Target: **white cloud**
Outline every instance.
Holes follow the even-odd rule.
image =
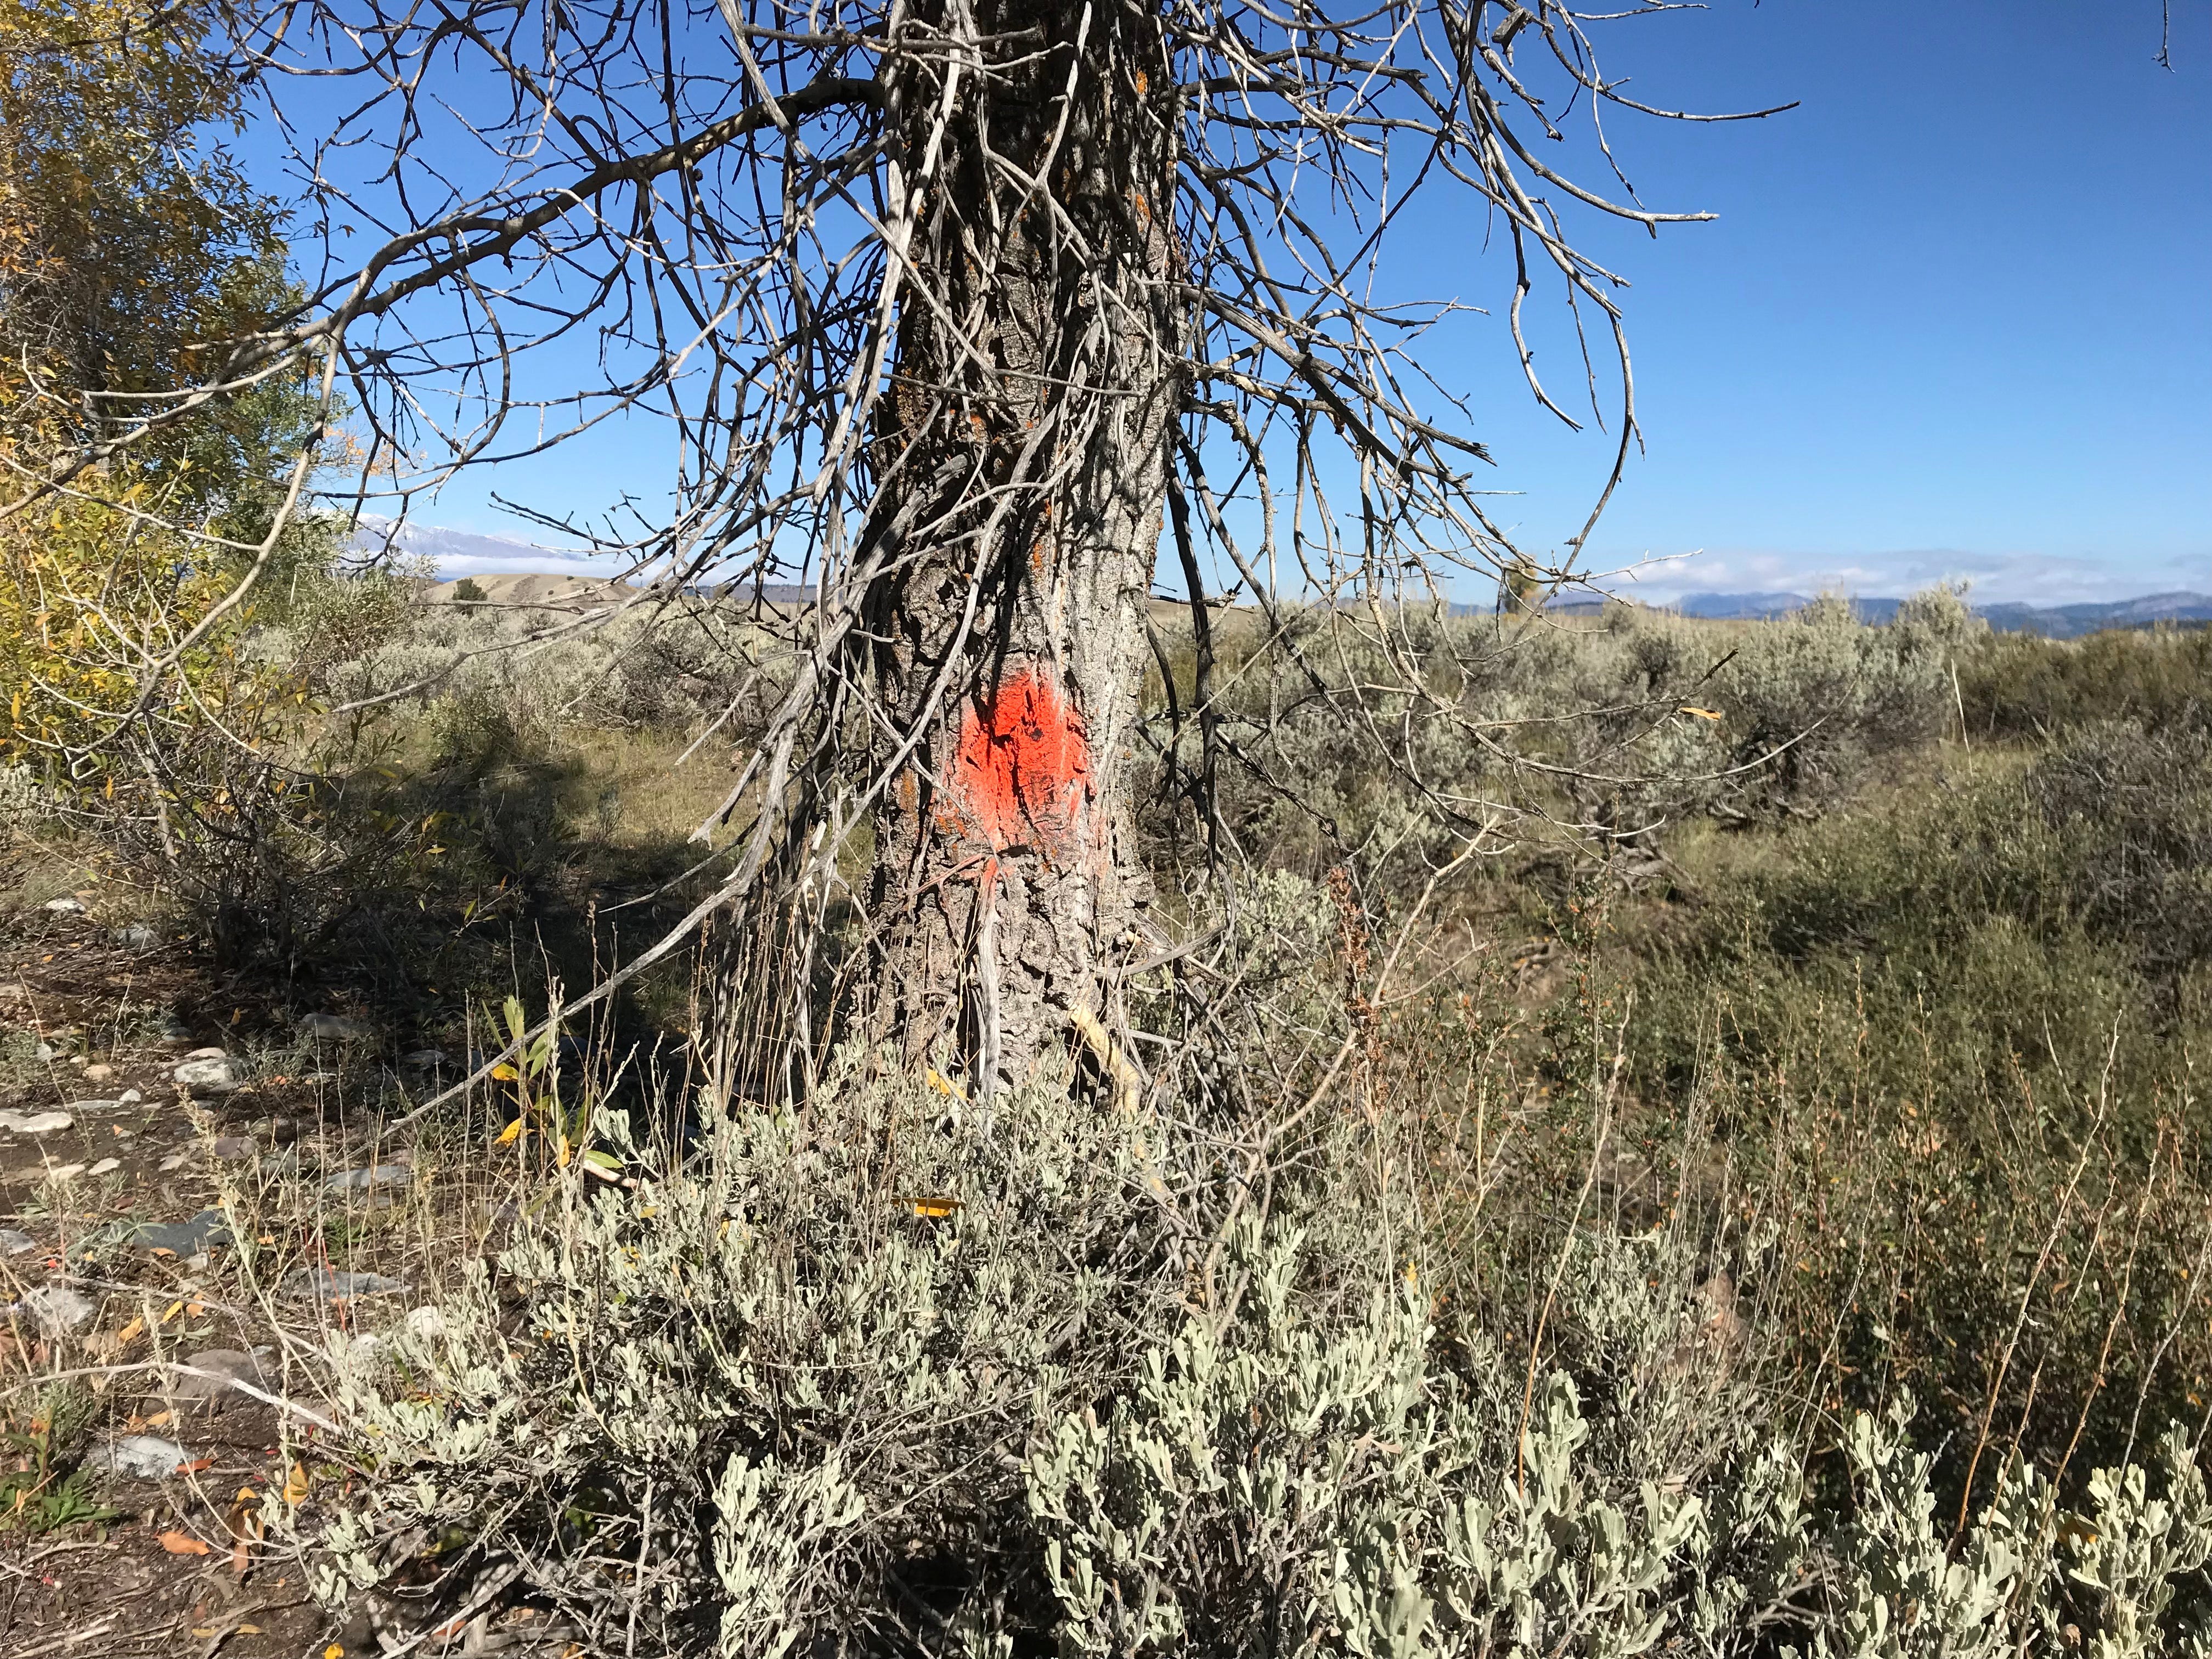
[[[2212,570],[2189,568],[2192,562],[2176,559],[2147,571],[2140,562],[2022,553],[1983,553],[1938,549],[1884,550],[1844,556],[1748,550],[1717,550],[1680,557],[1656,558],[1605,585],[1649,603],[1666,603],[1692,592],[1835,592],[1855,596],[1900,596],[1942,581],[1966,581],[1978,603],[2019,602],[2043,605],[2114,601],[2160,590],[2212,588]]]
[[[394,528],[391,521],[363,517],[354,545],[362,551],[381,551],[389,544],[404,556],[428,559],[440,578],[451,580],[467,575],[543,573],[580,576],[625,574],[629,564],[619,557],[544,547],[520,540],[410,522]]]

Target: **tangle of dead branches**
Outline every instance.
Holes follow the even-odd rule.
[[[0,518],[28,513],[178,425],[273,382],[313,384],[323,416],[295,459],[267,540],[236,549],[237,590],[163,657],[140,664],[127,725],[163,698],[179,663],[252,590],[294,512],[405,514],[471,473],[542,479],[545,461],[627,478],[631,491],[596,519],[502,496],[526,520],[633,571],[633,587],[562,629],[702,586],[753,604],[791,650],[788,685],[718,816],[748,821],[693,916],[598,994],[668,953],[708,913],[756,892],[820,911],[840,884],[837,855],[971,688],[975,656],[1024,603],[1004,574],[1039,536],[1112,511],[1110,478],[1157,453],[1157,489],[1119,532],[1145,574],[1164,542],[1192,608],[1196,673],[1167,716],[1203,741],[1146,737],[1203,817],[1223,749],[1212,617],[1230,599],[1258,617],[1258,640],[1369,731],[1380,763],[1416,766],[1415,747],[1344,684],[1354,656],[1407,708],[1462,723],[1484,750],[1518,762],[1510,721],[1473,720],[1454,690],[1456,652],[1512,649],[1513,629],[1419,634],[1407,620],[1461,572],[1568,584],[1637,439],[1637,398],[1616,275],[1569,238],[1576,216],[1658,228],[1706,216],[1644,205],[1616,164],[1606,124],[1619,116],[1715,120],[1638,100],[1601,67],[1598,39],[1684,7],[1656,0],[1597,14],[1543,0],[1367,0],[1332,7],[1254,0],[281,0],[231,11],[228,51],[261,101],[258,131],[285,149],[301,299],[194,385],[93,397],[44,412],[70,441],[37,464],[18,455]],[[1486,453],[1465,393],[1423,361],[1467,305],[1403,298],[1396,253],[1417,201],[1425,236],[1449,222],[1469,256],[1494,246],[1509,271],[1504,321],[1530,392],[1570,427],[1577,401],[1607,428],[1608,456],[1582,526],[1548,559],[1516,548],[1486,506]],[[885,593],[945,572],[969,594],[921,678],[885,695]],[[1549,287],[1580,354],[1575,396],[1539,376],[1529,301]],[[1514,809],[1451,777],[1413,777],[1431,808],[1478,841]],[[1018,350],[1020,293],[1052,338]],[[797,583],[809,602],[769,604],[769,587]]]

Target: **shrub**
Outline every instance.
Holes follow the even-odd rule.
[[[2124,1457],[2140,1423],[2191,1412],[2211,1353],[2198,1297],[2212,1182],[2199,1127],[2194,1062],[2212,1034],[2201,978],[2205,832],[2212,778],[2195,739],[2106,726],[2032,759],[2006,757],[1869,800],[1715,876],[1706,902],[1644,939],[1632,968],[1638,1014],[1627,1030],[1631,1079],[1646,1101],[1704,1100],[1733,1168],[1763,1172],[1747,1195],[1777,1227],[1795,1288],[1774,1305],[1808,1393],[1825,1410],[1877,1409],[1906,1387],[1928,1404],[1929,1422],[2022,1449],[2057,1473]]]
[[[1018,1450],[1036,1398],[1064,1401],[1121,1373],[1146,1310],[1166,1296],[1139,1139],[1095,1112],[1035,1092],[1006,1103],[989,1124],[932,1090],[868,1084],[856,1062],[802,1110],[744,1108],[715,1122],[680,1167],[623,1192],[563,1182],[501,1256],[497,1277],[477,1267],[468,1295],[383,1350],[345,1350],[343,1397],[377,1474],[366,1501],[328,1534],[330,1594],[435,1569],[519,1570],[527,1588],[588,1630],[635,1617],[653,1650],[783,1651],[799,1638],[882,1645],[917,1624],[985,1620],[1006,1583],[974,1546],[1020,1505]]]
[[[1738,823],[1818,813],[1849,797],[1875,759],[1923,746],[1956,717],[1953,672],[1984,631],[1957,592],[1942,587],[1909,599],[1889,625],[1866,627],[1843,600],[1826,600],[1774,623],[1724,626],[1631,606],[1611,607],[1599,623],[1459,617],[1413,607],[1378,622],[1322,611],[1282,613],[1288,647],[1258,672],[1237,671],[1239,626],[1220,629],[1217,792],[1231,842],[1312,878],[1349,860],[1380,887],[1413,884],[1479,823],[1500,831],[1545,813],[1597,837],[1591,849],[1602,861],[1607,837],[1635,838],[1672,819],[1710,814]],[[1196,691],[1187,634],[1163,647],[1177,692],[1170,712],[1165,678],[1154,680],[1150,706],[1162,770],[1146,822],[1162,856],[1195,832],[1187,801],[1202,765],[1199,724],[1184,713]]]
[[[2142,1655],[2192,1641],[2212,1517],[2185,1437],[2169,1434],[2152,1465],[2097,1474],[2079,1521],[2025,1462],[2009,1462],[1954,1552],[1906,1407],[1845,1419],[1837,1505],[1825,1504],[1771,1394],[1705,1345],[1687,1235],[1585,1227],[1558,1239],[1557,1343],[1534,1358],[1440,1319],[1411,1216],[1367,1181],[1357,1115],[1255,1164],[1191,1125],[1110,1115],[1038,1088],[981,1119],[928,1084],[866,1075],[855,1056],[803,1108],[740,1107],[683,1161],[617,1191],[572,1169],[523,1213],[497,1267],[376,1342],[339,1340],[333,1354],[361,1479],[315,1544],[319,1593],[382,1597],[394,1639],[516,1599],[550,1612],[569,1652],[1013,1654],[1049,1642],[1063,1653],[1613,1654],[1652,1650],[1992,1654],[2075,1626],[2096,1652]]]
[[[2022,634],[1990,635],[1960,660],[1961,693],[1968,731],[1978,738],[2054,738],[2085,725],[2117,721],[2133,724],[2154,735],[2212,724],[2212,628],[2108,630],[2075,641],[2053,641]]]

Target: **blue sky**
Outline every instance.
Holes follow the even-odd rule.
[[[1600,564],[1705,550],[1687,569],[1651,572],[1648,589],[1838,586],[1871,592],[1967,575],[1987,598],[2061,600],[2212,585],[2212,7],[2176,7],[2172,73],[2156,65],[2160,7],[2135,0],[2092,9],[2026,0],[1873,6],[1829,0],[1721,0],[1708,12],[1646,23],[1630,92],[1650,101],[1738,109],[1799,98],[1802,107],[1767,121],[1691,129],[1645,121],[1614,131],[1615,148],[1647,204],[1716,210],[1717,223],[1674,228],[1656,243],[1603,239],[1637,285],[1627,300],[1648,443],[1593,548]],[[1503,511],[1541,544],[1564,535],[1600,450],[1501,402],[1491,440],[1502,477],[1528,494]]]
[[[1717,111],[1802,100],[1800,108],[1764,122],[1688,126],[1623,114],[1608,122],[1615,153],[1648,206],[1717,212],[1715,223],[1668,228],[1656,242],[1620,226],[1572,224],[1590,252],[1634,282],[1625,298],[1646,440],[1584,562],[1597,569],[1648,564],[1626,590],[1655,599],[1698,589],[1900,592],[1943,577],[1971,577],[1978,598],[2055,603],[2212,584],[2212,5],[2176,6],[2171,71],[2160,67],[2157,0],[2087,8],[2039,0],[1874,6],[1837,0],[1713,0],[1711,9],[1634,21],[1599,34],[1607,70],[1646,102]],[[1431,342],[1426,366],[1474,401],[1476,431],[1496,455],[1497,517],[1540,554],[1577,529],[1612,454],[1607,436],[1570,434],[1534,406],[1521,380],[1502,318],[1511,270],[1461,199],[1438,198],[1410,217],[1390,276],[1400,291],[1492,307]],[[490,489],[589,514],[650,483],[646,451],[601,471],[573,454],[451,489],[417,519],[464,530],[528,537],[488,501]],[[1536,323],[1540,367],[1558,394],[1579,376],[1556,313]]]

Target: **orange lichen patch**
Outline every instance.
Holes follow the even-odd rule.
[[[1049,853],[1062,850],[1070,840],[1091,776],[1088,740],[1082,720],[1051,679],[1035,667],[1023,667],[1004,680],[979,709],[972,701],[964,709],[949,790],[969,830],[999,852],[1022,844],[1036,845]]]

